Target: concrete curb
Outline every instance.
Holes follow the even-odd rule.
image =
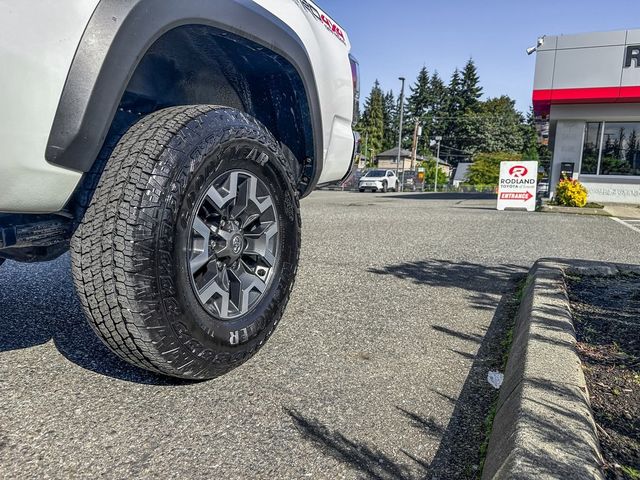
[[[510,356],[502,385],[482,479],[534,479],[561,478],[604,479],[601,469],[602,459],[581,364],[575,350],[576,340],[564,275],[586,275],[609,276],[633,271],[640,274],[640,267],[582,261],[544,259],[537,262],[531,270],[518,314]]]
[[[560,213],[581,215],[600,216],[604,216],[608,217],[612,215],[604,208],[599,209],[597,208],[586,208],[568,207],[549,205],[544,205],[538,210],[544,213]]]
[[[350,187],[330,186],[322,186],[324,187],[319,187],[315,190],[326,191],[357,191],[357,189]]]

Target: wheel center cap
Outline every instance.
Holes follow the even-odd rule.
[[[243,239],[241,235],[237,235],[232,238],[231,245],[232,252],[236,255],[238,255],[242,252],[244,243]]]

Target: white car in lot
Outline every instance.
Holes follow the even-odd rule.
[[[374,170],[370,170],[363,175],[359,181],[359,191],[363,192],[367,190],[371,190],[374,192],[381,191],[386,193],[388,190],[398,191],[399,185],[399,181],[394,171],[381,169],[376,169]]]

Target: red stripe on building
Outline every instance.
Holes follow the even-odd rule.
[[[627,86],[623,87],[604,87],[560,89],[534,90],[533,97],[534,108],[537,114],[544,113],[549,113],[550,106],[556,104],[579,104],[602,103],[640,103],[640,86]]]

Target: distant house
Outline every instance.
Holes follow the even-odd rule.
[[[456,169],[455,174],[453,180],[453,186],[457,188],[462,184],[468,182],[469,168],[473,163],[459,163]]]
[[[376,156],[378,168],[383,169],[395,169],[398,164],[398,147],[381,153]],[[401,152],[400,163],[398,169],[408,171],[415,170],[415,165],[412,165],[412,152],[408,150],[404,149]],[[418,163],[424,161],[424,157],[418,155],[416,159]]]
[[[398,148],[396,147],[376,156],[378,168],[395,170],[398,163]],[[411,151],[404,149],[401,152],[400,159],[399,170],[412,171],[416,171],[417,165],[413,164],[412,155]],[[451,176],[452,166],[447,162],[440,159],[439,164],[440,168],[444,171],[448,178]],[[420,155],[416,155],[416,162],[420,163],[428,159]]]
[[[440,169],[441,170],[446,174],[447,178],[451,178],[452,173],[453,169],[452,165],[445,161],[441,159],[440,159],[438,164]]]

